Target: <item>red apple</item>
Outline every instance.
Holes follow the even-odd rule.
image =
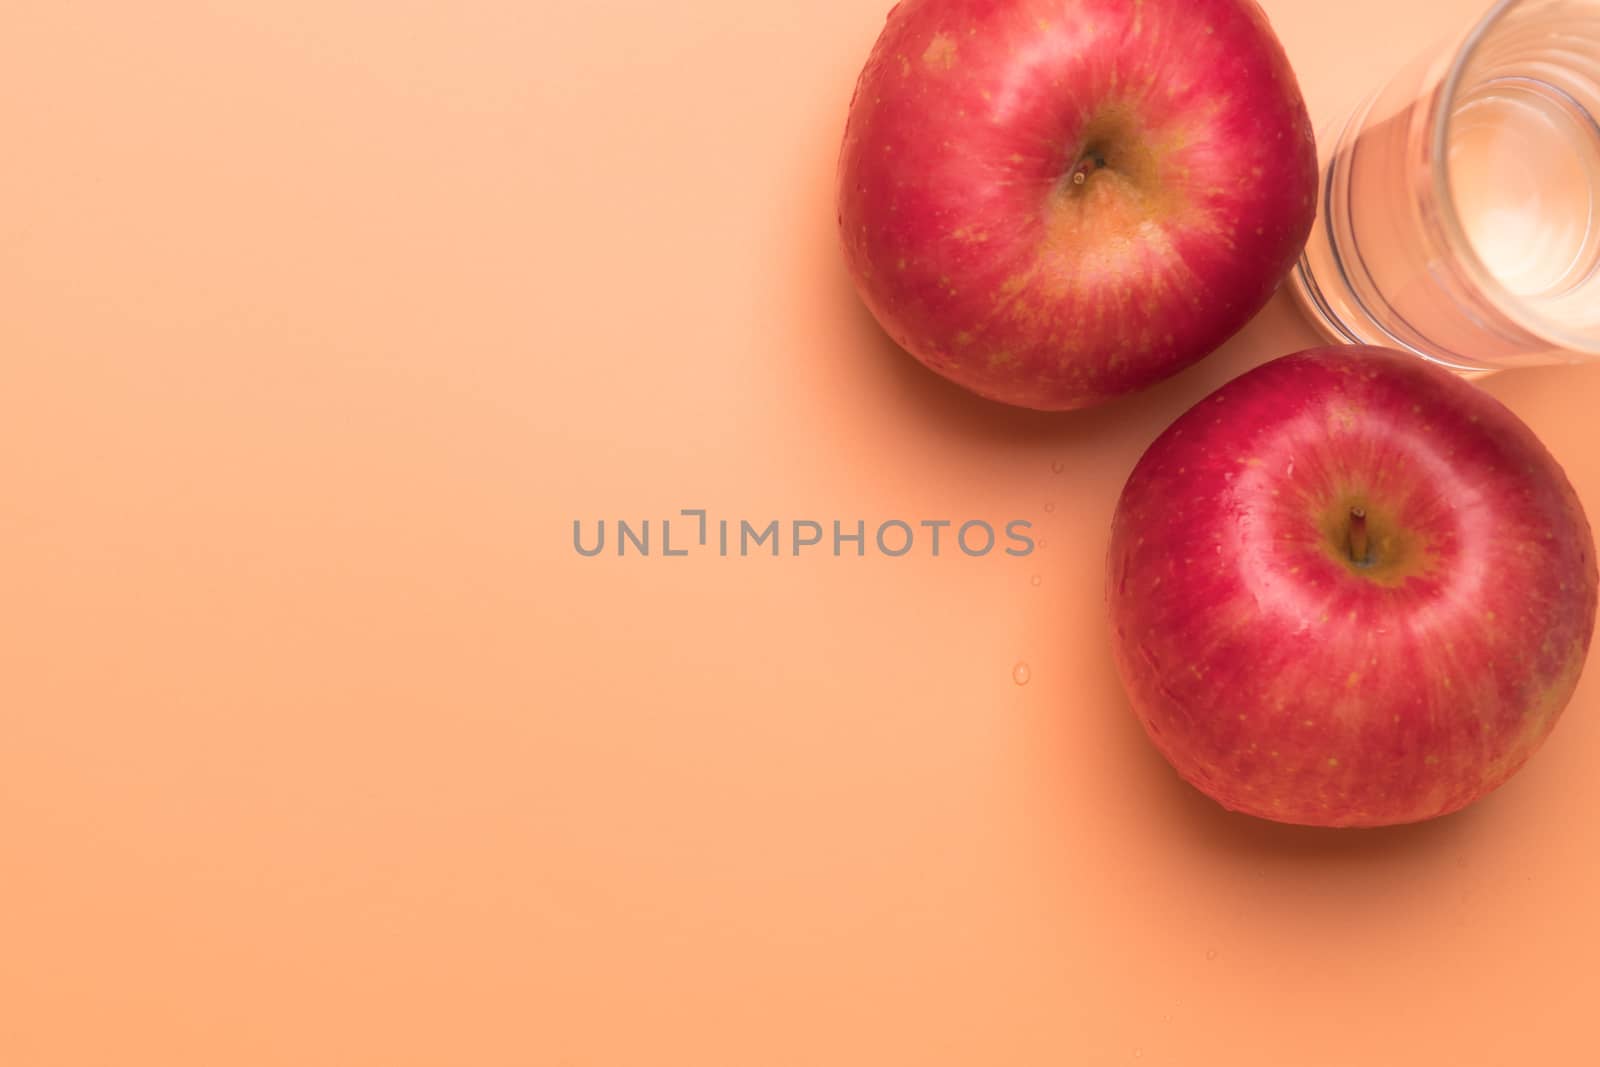
[[[865,302],[891,337],[928,366],[980,395],[1025,407],[1056,410],[1083,407],[1149,385],[1209,354],[1263,306],[1300,251],[1313,220],[1317,165],[1312,131],[1293,73],[1262,12],[1252,0],[907,0],[893,9],[859,79],[846,126],[839,171],[839,220],[849,270]]]
[[[1544,741],[1579,682],[1596,616],[1596,562],[1589,525],[1565,474],[1528,427],[1490,395],[1434,365],[1384,349],[1336,346],[1276,359],[1224,386],[1179,418],[1138,461],[1116,508],[1108,560],[1108,597],[1116,660],[1134,710],[1154,743],[1184,778],[1227,808],[1285,822],[1331,826],[1375,826],[1427,819],[1459,809],[1505,782]]]

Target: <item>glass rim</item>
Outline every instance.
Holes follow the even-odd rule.
[[[1600,333],[1574,333],[1529,308],[1525,300],[1502,284],[1484,264],[1463,227],[1449,180],[1448,135],[1454,111],[1451,106],[1459,90],[1467,67],[1481,44],[1508,11],[1521,5],[1525,0],[1498,0],[1483,14],[1457,46],[1436,96],[1429,141],[1432,162],[1432,192],[1449,245],[1456,250],[1467,277],[1501,313],[1523,330],[1562,349],[1587,356],[1600,355]]]

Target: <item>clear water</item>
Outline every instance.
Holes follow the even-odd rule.
[[[1600,356],[1600,90],[1600,0],[1514,0],[1442,51],[1425,53],[1386,83],[1341,126],[1329,131],[1315,226],[1294,276],[1294,286],[1317,322],[1336,339],[1404,348],[1466,372]],[[1442,162],[1460,232],[1450,230],[1435,193],[1436,169]],[[1435,108],[1448,107],[1443,160],[1434,154]],[[1483,287],[1474,260],[1500,283]]]
[[[1497,280],[1543,318],[1571,329],[1584,329],[1600,319],[1600,126],[1575,98],[1547,82],[1526,76],[1495,78],[1458,101],[1450,127],[1448,175],[1459,218],[1475,253]]]

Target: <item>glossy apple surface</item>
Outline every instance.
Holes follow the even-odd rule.
[[[859,79],[849,114],[839,168],[839,223],[849,271],[867,306],[893,339],[934,370],[985,397],[1037,409],[1081,408],[1148,385],[1209,354],[1261,308],[1297,256],[1312,225],[1317,167],[1313,136],[1293,73],[1261,10],[1251,0],[906,0],[894,9]]]
[[[1139,460],[1116,509],[1108,558],[1108,599],[1116,660],[1134,710],[1157,747],[1185,779],[1230,809],[1285,822],[1332,826],[1374,826],[1427,819],[1459,809],[1504,783],[1546,739],[1575,689],[1589,646],[1596,613],[1596,563],[1591,533],[1578,499],[1559,466],[1526,425],[1488,394],[1430,363],[1377,348],[1340,347],[1311,350],[1269,362],[1221,388],[1177,420]]]

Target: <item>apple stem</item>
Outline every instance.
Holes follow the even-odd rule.
[[[1370,547],[1365,508],[1354,505],[1350,510],[1348,533],[1348,548],[1350,560],[1359,565],[1364,565],[1370,562]]]
[[[1107,162],[1103,156],[1096,154],[1080,161],[1074,169],[1071,180],[1074,185],[1081,186],[1085,184],[1089,172],[1107,167]]]

